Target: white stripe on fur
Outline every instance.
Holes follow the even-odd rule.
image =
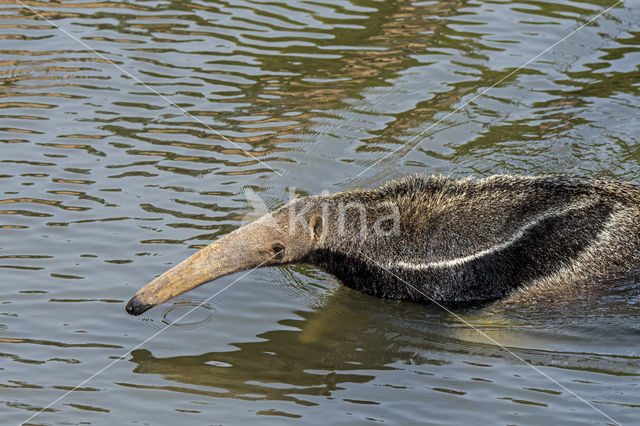
[[[454,259],[431,262],[419,263],[401,261],[391,262],[387,265],[391,268],[400,268],[416,270],[451,268],[464,264],[488,255],[498,252],[507,248],[515,243],[524,236],[527,231],[541,222],[549,218],[564,215],[574,210],[582,209],[593,205],[596,200],[581,202],[559,209],[554,209],[538,215],[521,227],[506,241],[472,254]]]

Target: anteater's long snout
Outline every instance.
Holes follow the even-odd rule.
[[[202,249],[181,263],[156,278],[137,292],[129,301],[126,306],[126,311],[132,315],[139,315],[151,308],[217,277],[223,275],[226,271],[223,264],[220,244],[216,242]]]
[[[250,224],[231,233],[197,252],[173,268],[165,272],[138,291],[129,301],[126,306],[126,311],[132,315],[139,315],[153,307],[207,282],[227,274],[252,268],[264,264],[265,253],[255,250],[255,237],[260,235],[259,225]]]

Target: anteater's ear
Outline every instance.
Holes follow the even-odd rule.
[[[319,239],[322,235],[323,227],[323,220],[321,215],[315,215],[310,219],[309,224],[309,231],[312,239],[315,240]]]

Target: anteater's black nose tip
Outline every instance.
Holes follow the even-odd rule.
[[[129,314],[134,315],[139,315],[150,309],[153,305],[142,303],[138,300],[137,296],[133,296],[127,304],[125,309]]]

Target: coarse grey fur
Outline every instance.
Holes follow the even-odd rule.
[[[322,238],[301,261],[318,266],[333,274],[347,286],[375,296],[424,302],[472,302],[492,300],[529,288],[567,289],[573,284],[623,275],[640,266],[640,187],[632,184],[578,177],[556,176],[500,176],[481,179],[415,176],[387,184],[378,189],[353,191],[300,199],[298,203],[315,203],[308,216],[322,212],[323,224]],[[339,233],[336,206],[360,202],[367,210],[367,230],[371,230],[375,220],[386,211],[379,206],[381,202],[397,205],[400,216],[398,231],[385,236],[375,232],[361,233],[358,209],[347,209],[347,219]]]
[[[632,184],[589,178],[561,176],[499,176],[481,179],[414,176],[371,190],[359,190],[300,198],[212,243],[154,280],[137,292],[127,305],[128,312],[136,316],[156,305],[220,276],[264,266],[303,262],[323,268],[348,286],[374,296],[420,302],[457,303],[484,302],[509,296],[511,301],[541,294],[553,302],[558,296],[571,297],[576,290],[590,284],[632,273],[640,266],[640,187]]]

